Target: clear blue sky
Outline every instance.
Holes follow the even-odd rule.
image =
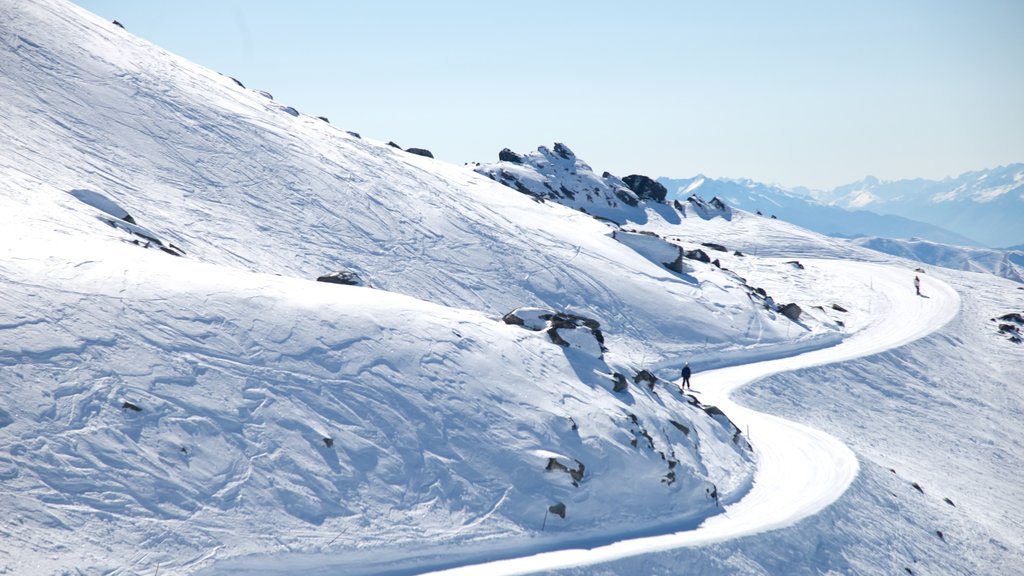
[[[342,1],[180,0],[160,2],[129,0],[75,0],[80,5],[173,52],[273,94],[277,100],[370,137],[428,149],[449,162],[494,161],[503,146],[521,152],[563,141],[596,169],[622,175],[744,177],[791,186],[831,187],[872,175],[885,179],[917,177],[937,178],[1024,160],[1024,0],[802,1],[556,1],[382,0]]]

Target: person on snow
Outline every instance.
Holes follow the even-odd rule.
[[[682,381],[683,379],[681,390],[685,391],[690,389],[690,377],[692,372],[690,367],[689,367],[688,363],[684,363],[681,371]]]
[[[915,275],[914,282],[916,293],[919,297],[921,295],[920,286],[921,282],[920,281],[920,277]]]

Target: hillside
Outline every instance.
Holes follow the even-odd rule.
[[[1024,250],[999,250],[946,245],[917,239],[907,240],[897,240],[885,238],[861,238],[854,240],[856,244],[888,254],[946,268],[967,271],[988,273],[1017,282],[1024,283]]]
[[[1023,559],[1021,492],[1012,472],[1024,464],[1018,436],[1000,433],[1024,423],[1015,368],[1024,362],[1024,350],[995,319],[1024,311],[1023,292],[997,278],[928,268],[923,299],[909,287],[918,265],[697,195],[673,203],[639,175],[598,175],[564,145],[499,158],[499,167],[448,165],[348,130],[358,118],[327,120],[274,100],[269,93],[190,63],[62,0],[0,1],[0,138],[0,477],[0,574],[419,573],[507,560],[512,573],[564,570],[615,574],[674,573],[682,559],[704,573],[890,573],[923,558],[939,558],[922,573],[1003,572]],[[930,495],[948,461],[954,477],[945,481],[958,505],[941,546],[931,530],[945,504]],[[895,505],[874,489],[905,489],[919,479],[929,489],[927,505]],[[694,391],[681,393],[676,381],[684,361],[695,367]],[[901,548],[878,560],[871,545],[901,534]],[[580,558],[577,552],[606,550],[628,548],[625,554]],[[989,375],[965,390],[962,385],[972,369]],[[794,422],[746,408],[746,402],[787,415]],[[990,474],[987,494],[966,494]],[[531,562],[547,552],[564,560]],[[935,419],[924,403],[941,403]],[[891,480],[881,467],[899,464]]]
[[[0,561],[13,570],[46,573],[74,566],[99,571],[160,566],[179,571],[254,552],[399,547],[427,542],[461,543],[534,536],[549,507],[561,503],[563,517],[546,524],[547,532],[581,537],[659,522],[688,523],[718,512],[706,489],[713,484],[724,498],[739,498],[749,487],[754,455],[728,419],[657,377],[673,378],[687,351],[730,353],[821,345],[838,337],[834,323],[811,321],[797,325],[749,297],[749,289],[708,263],[697,263],[680,275],[613,237],[614,227],[553,203],[542,204],[463,169],[395,149],[297,111],[239,82],[182,60],[62,1],[6,4],[0,13],[3,111],[0,198],[3,235],[2,414],[0,432],[7,446],[2,497],[19,541]],[[336,271],[361,287],[313,282]],[[658,362],[666,367],[643,380],[643,368]]]

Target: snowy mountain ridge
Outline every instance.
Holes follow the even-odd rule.
[[[710,574],[815,572],[998,572],[1024,558],[1020,537],[1019,440],[989,418],[997,410],[1012,422],[1023,412],[1010,370],[1024,354],[988,320],[1024,307],[998,279],[928,269],[921,299],[910,290],[913,264],[696,196],[679,206],[640,198],[634,207],[575,161],[545,175],[613,191],[592,203],[616,210],[616,224],[510,189],[474,173],[358,136],[172,55],[62,0],[0,1],[0,91],[7,104],[0,114],[0,355],[0,571],[12,573],[415,573],[505,559],[508,573],[560,570],[622,574],[674,572],[682,564]],[[731,404],[729,391],[770,374],[746,395],[807,426]],[[970,403],[942,379],[981,369]],[[684,360],[694,366],[694,391],[681,395],[676,380]],[[529,560],[543,551],[562,555],[550,564]],[[937,425],[919,413],[919,405],[944,418]]]
[[[1024,219],[1024,164],[1012,164],[991,169],[973,171],[940,180],[915,179],[891,181],[883,181],[872,177],[840,187],[818,196],[823,200],[840,207],[868,209],[883,214],[889,214],[922,220],[943,226],[993,247],[1011,246],[1024,241],[1021,224]]]
[[[897,238],[919,237],[938,242],[963,245],[974,245],[975,241],[940,226],[893,215],[884,215],[850,206],[844,208],[819,202],[810,196],[811,192],[805,189],[787,189],[746,179],[716,179],[699,175],[692,178],[684,179],[659,178],[658,180],[669,189],[671,197],[682,198],[694,194],[705,196],[718,196],[735,206],[751,212],[760,212],[767,216],[774,215],[782,219],[823,234],[842,237],[875,236]]]

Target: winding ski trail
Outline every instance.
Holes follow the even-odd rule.
[[[900,346],[931,333],[950,321],[959,312],[959,294],[945,283],[929,278],[923,297],[916,296],[911,283],[913,274],[902,268],[861,262],[817,260],[814,265],[841,274],[856,274],[871,279],[874,297],[869,324],[834,347],[810,351],[789,357],[723,368],[694,375],[703,403],[720,407],[743,431],[748,432],[757,452],[758,466],[751,490],[742,499],[725,507],[724,513],[707,519],[698,529],[647,537],[626,539],[599,547],[565,549],[441,570],[428,574],[451,576],[467,574],[514,575],[593,565],[664,550],[710,544],[788,526],[816,513],[840,498],[860,470],[856,456],[844,443],[826,433],[773,415],[761,413],[734,403],[729,397],[733,391],[766,376],[871,355]]]

